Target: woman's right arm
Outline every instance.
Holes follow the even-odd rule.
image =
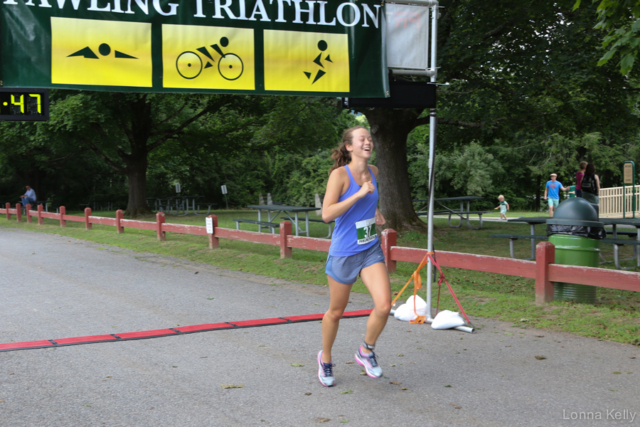
[[[332,221],[343,214],[353,206],[357,201],[366,196],[367,193],[372,193],[375,189],[371,181],[366,181],[358,192],[339,203],[339,199],[343,192],[344,187],[348,186],[349,180],[347,173],[343,168],[338,168],[333,171],[330,176],[327,185],[325,196],[323,201],[322,216],[323,221],[328,222]]]

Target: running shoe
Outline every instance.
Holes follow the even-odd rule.
[[[355,359],[358,364],[364,367],[367,375],[372,378],[378,378],[382,376],[382,370],[379,366],[377,362],[375,354],[373,351],[368,354],[363,353],[360,347],[355,355]]]
[[[317,359],[319,367],[318,374],[318,378],[322,385],[326,387],[330,387],[334,386],[335,380],[332,370],[333,366],[336,366],[332,362],[328,363],[324,363],[322,360],[322,349],[318,354]]]

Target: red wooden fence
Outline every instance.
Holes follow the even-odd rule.
[[[508,275],[535,279],[535,295],[537,304],[553,301],[553,282],[563,282],[640,292],[640,273],[605,269],[554,264],[555,256],[555,246],[549,242],[542,242],[537,245],[536,261],[528,261],[509,258],[441,251],[436,252],[436,260],[441,266]],[[59,207],[59,213],[45,213],[40,204],[36,211],[31,210],[31,205],[27,205],[26,220],[31,224],[33,215],[38,218],[38,224],[43,224],[43,218],[59,220],[62,227],[66,226],[66,221],[84,222],[86,230],[91,230],[92,224],[98,224],[115,226],[118,233],[124,232],[126,228],[142,229],[156,231],[158,240],[165,241],[167,232],[195,235],[208,236],[210,249],[218,248],[220,238],[279,246],[282,259],[291,257],[293,248],[328,252],[331,243],[328,239],[312,238],[292,235],[292,224],[284,220],[280,225],[280,234],[274,234],[237,230],[218,227],[218,221],[215,215],[207,216],[213,220],[214,234],[208,234],[205,226],[198,226],[166,223],[164,213],[156,213],[156,222],[130,220],[124,219],[122,210],[117,210],[115,219],[91,216],[91,209],[86,207],[84,216],[67,215],[64,207]],[[397,234],[394,230],[388,229],[382,232],[381,241],[387,267],[390,272],[395,272],[397,261],[416,263],[421,262],[428,250],[402,247],[397,246]],[[6,214],[7,221],[15,214],[17,221],[21,220],[22,207],[18,203],[13,210],[8,202],[4,209],[0,209],[0,214]]]

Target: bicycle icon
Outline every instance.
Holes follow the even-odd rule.
[[[188,79],[194,79],[198,77],[204,69],[213,67],[212,63],[208,61],[205,66],[201,57],[195,51],[185,51],[179,55],[176,61],[176,68],[181,77]],[[218,71],[223,78],[230,81],[236,80],[241,77],[244,71],[244,66],[243,62],[239,56],[233,53],[224,53],[218,44],[214,44],[210,47],[221,56],[218,61]],[[213,62],[216,62],[205,46],[195,49]],[[220,45],[224,48],[228,47],[229,41],[227,37],[220,38]]]

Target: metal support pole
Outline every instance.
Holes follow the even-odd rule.
[[[432,253],[434,249],[433,242],[433,219],[435,192],[435,154],[437,123],[437,113],[435,107],[430,113],[429,146],[429,199],[428,222],[428,251]],[[431,8],[431,29],[432,33],[431,38],[431,68],[434,72],[430,79],[432,84],[435,84],[437,80],[437,52],[438,6],[437,1]],[[432,304],[433,266],[431,260],[428,260],[427,267],[427,279],[426,294],[427,312],[426,320],[429,324],[433,321]]]

